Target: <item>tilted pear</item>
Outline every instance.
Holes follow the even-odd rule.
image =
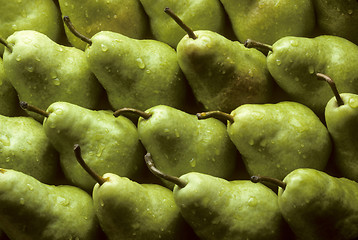
[[[138,131],[139,137],[146,150],[151,153],[159,168],[168,173],[174,175],[181,175],[188,172],[195,171],[205,173],[224,178],[230,178],[235,170],[238,157],[237,151],[227,134],[225,125],[220,121],[216,119],[198,120],[196,116],[168,106],[162,105],[158,105],[143,112],[136,111],[142,116],[138,119]],[[131,109],[119,109],[114,115],[124,114]],[[172,188],[175,184],[165,181],[166,186]]]
[[[67,101],[88,108],[96,108],[103,90],[88,66],[84,52],[78,49],[57,44],[45,35],[36,31],[28,30],[16,32],[7,38],[7,46],[4,53],[3,60],[5,74],[17,92],[21,101],[26,101],[45,110],[51,103],[58,101]],[[30,115],[40,121],[44,120],[42,116],[30,113]]]
[[[0,227],[11,240],[31,240],[35,239],[42,240],[59,240],[78,239],[97,240],[99,236],[100,230],[93,205],[91,196],[84,191],[76,187],[68,185],[47,185],[24,173],[8,169],[0,169]]]
[[[110,0],[112,1],[104,0],[58,0],[61,10],[62,16],[70,16],[74,24],[79,31],[84,33],[87,37],[91,37],[95,34],[101,31],[110,31],[117,32],[132,38],[141,39],[149,36],[149,20],[139,0]],[[86,43],[77,38],[65,25],[65,32],[69,41],[73,46],[82,50],[86,49]]]
[[[20,171],[32,176],[42,182],[50,184],[54,184],[59,174],[59,160],[57,152],[48,139],[42,126],[39,122],[30,117],[20,116],[22,117],[9,117],[0,115],[0,167]]]
[[[66,178],[73,184],[89,192],[92,191],[95,181],[79,166],[73,153],[73,145],[77,143],[82,145],[84,155],[88,164],[100,174],[111,172],[124,177],[138,177],[144,168],[143,156],[145,152],[143,147],[139,140],[137,130],[133,122],[122,116],[116,119],[113,115],[113,112],[104,110],[95,111],[88,109],[66,102],[55,102],[49,106],[44,115],[47,115],[43,123],[43,127],[47,137],[60,154],[60,160],[61,166]],[[23,104],[25,108],[32,110],[33,106]]]

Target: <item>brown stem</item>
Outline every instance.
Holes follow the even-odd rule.
[[[234,119],[233,116],[224,112],[218,111],[211,111],[207,112],[198,113],[195,115],[199,118],[197,119],[217,118],[216,119],[227,121],[230,121],[230,123],[234,123]]]
[[[255,48],[260,50],[269,51],[273,51],[273,49],[271,45],[266,44],[256,41],[255,41],[251,39],[247,39],[244,43],[244,46],[247,48]]]
[[[153,160],[150,153],[147,153],[144,157],[147,166],[152,173],[159,178],[161,178],[171,182],[177,185],[181,188],[184,188],[187,184],[186,182],[181,179],[180,179],[177,177],[168,175],[162,172],[158,169],[156,168]]]
[[[70,16],[65,16],[64,15],[63,20],[70,31],[77,37],[83,41],[89,44],[90,45],[92,45],[92,43],[91,39],[85,36],[76,30],[71,21],[69,17]]]
[[[169,7],[166,7],[164,10],[164,12],[168,14],[186,33],[187,31],[188,36],[193,39],[197,39],[197,37],[192,29],[185,24]]]
[[[4,39],[0,37],[0,43],[4,45],[4,46],[10,50],[11,53],[13,51],[13,47]]]
[[[123,109],[119,109],[114,112],[113,115],[116,117],[127,114],[128,113],[134,114],[139,116],[145,119],[149,119],[152,115],[152,114],[136,109],[132,108],[121,108]]]
[[[316,75],[319,80],[323,80],[327,82],[331,88],[336,98],[336,99],[338,106],[340,106],[344,105],[344,103],[339,93],[335,83],[330,77],[326,75],[321,73],[317,73]]]
[[[102,177],[95,172],[88,166],[82,157],[81,150],[79,144],[75,144],[74,147],[74,151],[76,158],[78,162],[87,173],[97,182],[101,185],[105,183],[106,181],[106,179]]]
[[[251,176],[251,181],[255,183],[262,182],[268,182],[278,186],[282,188],[283,189],[287,188],[286,187],[286,183],[278,179],[273,178],[264,176]]]
[[[49,117],[50,113],[39,108],[24,101],[20,101],[20,106],[22,109],[37,113],[45,117]]]

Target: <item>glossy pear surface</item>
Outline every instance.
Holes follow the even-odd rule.
[[[324,35],[313,38],[293,37],[283,37],[272,45],[272,50],[267,57],[267,65],[270,72],[273,77],[278,84],[293,100],[304,104],[311,108],[314,112],[320,116],[324,116],[324,110],[327,103],[332,98],[332,91],[326,82],[317,80],[316,73],[322,73],[331,77],[335,82],[340,92],[345,92],[358,93],[358,81],[355,80],[358,78],[358,46],[343,38],[333,36]]]
[[[0,169],[0,227],[11,240],[31,240],[35,239],[44,240],[58,240],[79,239],[98,240],[99,227],[93,206],[91,195],[76,187],[67,185],[47,185],[42,183],[30,176],[13,170],[5,169]]]
[[[195,31],[196,39],[192,39],[187,35],[180,41],[177,48],[178,60],[180,66],[190,85],[197,100],[202,103],[206,110],[220,110],[228,113],[240,105],[247,103],[263,103],[269,101],[271,96],[273,81],[267,69],[265,55],[255,49],[249,49],[244,47],[244,45],[237,41],[232,41],[212,31]]]
[[[91,69],[107,92],[109,101],[114,110],[125,107],[129,107],[138,109],[145,110],[156,105],[163,104],[182,108],[185,102],[187,89],[187,84],[185,79],[177,62],[177,56],[175,50],[166,44],[155,40],[136,40],[117,33],[104,31],[97,34],[91,38],[92,44],[86,48],[86,54],[89,65]]]
[[[224,124],[219,120],[211,118],[211,119],[198,120],[196,116],[164,105],[159,105],[145,111],[153,115],[149,119],[139,118],[138,123],[138,131],[140,139],[147,151],[151,153],[156,164],[159,169],[167,174],[175,176],[179,176],[191,171],[195,171],[214,175],[220,177],[227,178],[231,177],[238,159],[237,152],[228,135]],[[173,183],[165,182],[168,187],[173,187]]]
[[[257,175],[274,177],[282,180],[288,173],[297,168],[304,167],[309,167],[321,170],[325,168],[331,153],[332,146],[329,134],[327,129],[316,115],[307,107],[299,103],[287,101],[274,104],[248,104],[240,106],[231,113],[234,119],[234,123],[228,123],[227,129],[231,139],[241,154],[243,160],[247,170],[250,175]]]
[[[358,183],[344,178],[339,178],[333,177],[324,172],[312,169],[297,169],[286,176],[284,180],[286,184],[285,190],[280,188],[278,194],[278,203],[283,216],[295,234],[298,240],[314,240],[326,239],[339,240],[356,239],[358,235]]]
[[[5,73],[8,79],[17,91],[21,101],[25,101],[42,109],[46,109],[51,103],[58,101],[67,101],[88,108],[95,108],[98,104],[100,95],[103,90],[88,66],[84,52],[76,48],[63,46],[56,43],[50,39],[45,35],[35,31],[28,30],[16,32],[6,40],[12,45],[13,50],[6,49],[3,58]],[[43,117],[37,114],[28,113],[37,120],[42,121]]]
[[[117,118],[113,116],[113,112],[104,110],[96,111],[80,107],[76,105],[64,102],[57,102],[50,105],[48,109],[49,117],[45,119],[43,124],[45,132],[50,141],[60,154],[60,160],[63,172],[68,180],[87,191],[92,191],[95,181],[82,168],[78,163],[72,149],[75,143],[82,146],[82,153],[87,164],[99,174],[103,174],[107,172],[112,172],[121,176],[136,177],[144,167],[143,155],[144,156],[144,149],[139,141],[136,126],[128,119],[121,116]]]

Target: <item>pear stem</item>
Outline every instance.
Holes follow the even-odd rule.
[[[197,37],[192,29],[185,24],[169,7],[166,7],[164,10],[164,12],[168,14],[186,33],[187,31],[188,36],[193,39],[197,39]]]
[[[20,107],[25,110],[27,110],[33,112],[34,112],[48,118],[50,114],[49,112],[48,114],[48,112],[41,109],[24,101],[20,101]]]
[[[217,119],[226,121],[230,121],[230,123],[234,123],[234,119],[233,116],[224,112],[218,111],[211,111],[207,112],[197,113],[196,115],[198,119],[205,119],[210,118],[212,117]]]
[[[116,110],[113,114],[116,118],[117,117],[121,115],[126,115],[124,114],[130,113],[135,114],[145,119],[149,119],[152,115],[152,114],[136,109],[132,108],[124,108]]]
[[[11,53],[13,51],[13,47],[4,39],[0,37],[0,43],[4,45],[4,46],[10,50]]]
[[[339,93],[335,83],[330,77],[326,75],[321,73],[317,73],[316,75],[319,80],[323,80],[327,82],[331,88],[336,98],[336,99],[338,106],[340,106],[344,105],[344,103]]]
[[[150,153],[147,153],[144,157],[146,164],[149,169],[153,174],[159,178],[161,178],[171,182],[177,185],[181,188],[184,188],[187,184],[186,182],[182,180],[177,177],[165,174],[155,167],[155,165]]]
[[[247,39],[244,43],[244,46],[247,48],[255,48],[260,50],[269,51],[273,51],[273,49],[271,45],[266,44],[256,41],[255,41],[251,39]]]
[[[91,39],[85,36],[76,30],[71,21],[69,17],[70,16],[64,16],[63,18],[63,22],[64,21],[66,25],[73,34],[80,39],[90,45],[92,45],[92,43]]]
[[[282,188],[283,189],[287,188],[286,187],[286,183],[278,179],[273,178],[264,176],[251,176],[250,180],[254,183],[263,182],[268,182],[276,185]]]
[[[80,145],[79,144],[75,144],[74,147],[74,151],[76,158],[78,162],[87,173],[97,182],[101,185],[105,183],[106,181],[106,179],[97,174],[95,171],[88,166],[82,157]]]

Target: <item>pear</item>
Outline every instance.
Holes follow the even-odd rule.
[[[195,172],[190,172],[178,177],[170,175],[156,167],[151,155],[147,154],[145,158],[147,165],[154,175],[175,183],[173,194],[175,202],[178,206],[183,217],[189,224],[200,239],[211,240],[217,239],[224,240],[265,239],[285,239],[285,224],[280,211],[277,200],[277,196],[273,191],[262,184],[256,185],[248,180],[238,180],[228,181],[224,179],[201,173]]]
[[[16,31],[25,30],[34,30],[42,33],[46,35],[51,39],[56,42],[62,41],[63,29],[61,22],[61,15],[59,10],[55,4],[52,0],[18,1],[13,1],[1,0],[0,3],[1,6],[0,11],[0,34],[2,38],[6,38],[11,35]],[[0,44],[0,55],[2,56],[4,51],[4,47]]]
[[[78,49],[61,45],[53,41],[45,35],[36,31],[28,30],[16,32],[7,38],[7,47],[4,52],[3,61],[6,76],[17,92],[21,101],[26,101],[45,110],[51,103],[58,101],[67,101],[88,108],[96,108],[103,90],[94,75],[90,70],[86,60],[84,52]],[[39,121],[43,120],[42,116],[30,113],[30,115]]]
[[[273,80],[268,71],[266,64],[266,56],[256,49],[246,49],[244,45],[237,41],[232,41],[221,35],[215,32],[207,30],[202,30],[192,31],[187,25],[181,26],[189,33],[183,37],[178,44],[177,48],[178,62],[196,98],[203,106],[207,110],[218,110],[228,112],[245,103],[263,103],[270,100],[273,86]],[[169,8],[165,11],[177,21],[178,16]]]
[[[334,162],[342,176],[353,180],[358,181],[358,140],[355,133],[358,131],[358,95],[350,93],[339,93],[334,81],[329,76],[318,73],[319,78],[327,81],[333,89],[334,95],[328,102],[325,109],[325,119],[328,130],[332,138],[333,144]]]
[[[102,176],[97,174],[93,169],[88,166],[82,156],[80,144],[75,144],[74,147],[75,156],[80,164],[97,182],[93,189],[93,203],[101,227],[110,240],[121,239],[139,239],[160,239],[173,240],[188,239],[190,231],[190,229],[182,217],[178,207],[174,201],[172,191],[162,186],[155,184],[140,184],[127,178],[108,172]]]
[[[102,110],[97,111],[84,108],[77,105],[66,102],[55,102],[49,106],[43,114],[46,116],[43,125],[44,131],[49,140],[59,153],[61,166],[65,176],[71,183],[89,192],[92,191],[95,182],[77,163],[73,151],[73,145],[77,143],[82,145],[87,164],[100,174],[111,172],[124,177],[139,177],[144,167],[143,157],[144,153],[144,149],[139,140],[137,129],[131,120],[124,117],[115,118],[112,111]],[[31,111],[36,107],[22,102],[23,107]]]
[[[76,187],[68,185],[47,185],[28,175],[14,170],[0,168],[0,227],[11,240],[31,240],[35,239],[42,240],[59,240],[78,239],[97,240],[99,236],[100,230],[93,205],[91,196],[84,191]]]
[[[49,184],[54,184],[59,176],[59,162],[58,153],[49,141],[41,124],[37,121],[30,117],[23,116],[15,117],[11,117],[0,115],[0,167],[19,171],[31,176],[42,182]]]
[[[79,31],[84,33],[88,38],[101,31],[110,31],[120,33],[126,36],[137,39],[142,39],[149,36],[149,20],[139,0],[90,0],[58,0],[62,16],[70,16],[74,24]],[[86,49],[86,43],[77,38],[65,25],[65,32],[69,41],[73,46],[82,50]]]
[[[298,37],[290,36],[284,37],[275,42],[272,46],[265,44],[261,44],[251,40],[247,41],[245,45],[248,47],[253,47],[258,46],[266,49],[270,51],[267,56],[267,66],[270,73],[279,86],[295,101],[299,102],[306,105],[312,109],[320,118],[324,117],[325,106],[332,96],[332,92],[327,84],[316,79],[316,73],[326,74],[335,80],[337,87],[344,92],[358,93],[358,67],[358,46],[346,39],[340,37],[327,35],[322,35],[314,38]]]
[[[272,44],[281,38],[287,36],[310,36],[313,32],[316,23],[314,10],[312,1],[310,0],[283,1],[277,0],[266,1],[254,0],[243,0],[239,1],[231,0],[220,0],[222,3],[231,21],[234,32],[239,41],[243,43],[248,39],[252,39],[269,44]]]
[[[284,218],[294,233],[297,240],[327,240],[325,239],[335,240],[358,239],[358,183],[346,178],[340,178],[334,177],[322,171],[308,168],[301,168],[293,171],[286,176],[282,182],[265,176],[263,177],[258,176],[253,177],[254,182],[267,181],[273,182],[279,186],[278,195],[278,204]]]
[[[247,170],[250,175],[263,175],[270,176],[282,180],[288,173],[297,168],[308,167],[322,170],[326,167],[331,154],[332,145],[329,133],[327,129],[314,112],[306,106],[296,102],[287,101],[271,104],[244,104],[237,108],[229,114],[216,111],[200,113],[196,114],[200,119],[204,119],[212,117],[218,117],[227,121],[227,131],[230,138],[240,153]]]
[[[146,150],[151,153],[159,168],[171,175],[181,175],[188,172],[195,171],[205,173],[224,178],[230,178],[234,172],[238,158],[237,150],[231,141],[226,131],[225,125],[220,121],[216,119],[198,120],[195,115],[164,105],[159,105],[149,109],[144,112],[133,109],[126,108],[117,110],[114,114],[118,116],[131,112],[135,113],[140,115],[137,126],[140,140],[143,144]],[[164,180],[165,185],[170,188],[174,187],[173,183]]]
[[[122,34],[109,31],[103,31],[96,33],[90,40],[77,31],[68,17],[63,18],[71,30],[88,43],[85,53],[88,64],[91,70],[107,92],[109,102],[113,110],[125,107],[135,108],[144,110],[159,104],[163,104],[179,108],[184,108],[188,94],[188,88],[187,83],[177,61],[177,56],[175,50],[165,43],[155,40],[139,40],[128,37]]]

